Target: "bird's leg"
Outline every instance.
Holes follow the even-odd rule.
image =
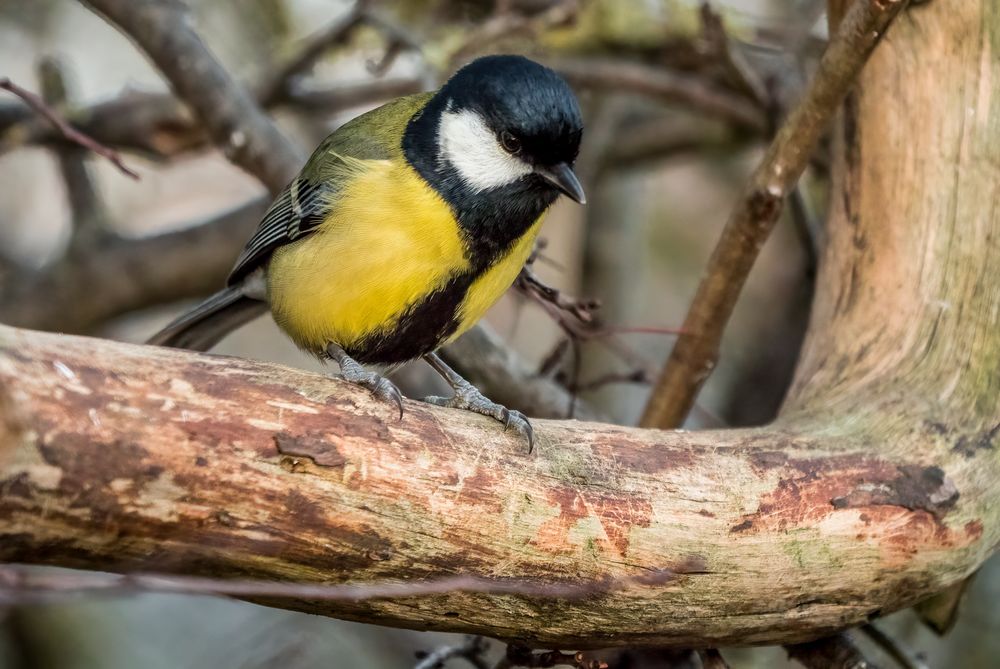
[[[425,361],[453,388],[455,395],[449,398],[433,396],[424,398],[424,401],[439,406],[463,409],[491,417],[505,424],[505,429],[512,427],[527,438],[530,453],[533,448],[533,430],[530,422],[521,412],[509,409],[488,399],[477,389],[449,366],[435,353],[424,354]]]
[[[402,395],[398,388],[391,382],[379,374],[365,369],[339,346],[331,343],[327,346],[326,351],[329,356],[339,364],[342,378],[349,382],[369,389],[374,396],[381,400],[394,403],[398,408],[400,420],[403,415]]]

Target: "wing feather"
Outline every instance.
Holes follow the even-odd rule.
[[[330,209],[334,188],[300,177],[292,181],[275,200],[265,214],[258,228],[238,258],[228,280],[228,285],[233,285],[258,268],[277,247],[294,241],[306,235],[322,223]]]
[[[228,280],[228,285],[235,285],[266,263],[275,248],[295,241],[316,230],[329,216],[336,204],[337,195],[346,182],[365,169],[367,161],[403,159],[401,144],[406,124],[426,103],[431,94],[417,94],[400,98],[356,118],[328,136],[312,155],[300,174],[277,197],[265,214],[258,228],[238,258]]]

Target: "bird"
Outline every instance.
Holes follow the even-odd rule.
[[[399,97],[344,124],[322,141],[296,177],[275,199],[236,261],[224,287],[150,337],[149,344],[206,351],[234,329],[269,311],[280,328],[304,351],[339,364],[340,377],[395,405],[403,417],[402,393],[385,375],[407,362],[423,358],[453,388],[454,396],[423,398],[429,403],[488,415],[525,435],[530,453],[534,442],[532,425],[524,414],[491,401],[442,360],[436,351],[470,329],[515,281],[534,247],[544,215],[561,194],[585,205],[585,193],[573,170],[583,135],[581,111],[572,89],[557,72],[521,55],[496,55],[477,58],[457,71],[436,91]]]

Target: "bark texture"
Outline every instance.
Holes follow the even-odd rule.
[[[0,560],[298,581],[361,582],[378,579],[425,579],[457,574],[560,582],[670,572],[673,578],[575,601],[467,593],[355,603],[287,600],[273,604],[347,618],[426,629],[476,632],[553,647],[574,648],[644,643],[682,647],[804,641],[918,601],[966,576],[994,551],[1000,540],[1000,185],[996,178],[1000,139],[1000,6],[984,1],[922,5],[896,24],[873,57],[845,111],[836,198],[812,322],[794,389],[777,424],[761,429],[695,432],[644,430],[569,421],[536,421],[536,454],[488,420],[409,402],[402,422],[358,389],[315,375],[247,361],[0,328]]]

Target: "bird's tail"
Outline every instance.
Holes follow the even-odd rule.
[[[208,350],[233,330],[264,313],[268,308],[266,303],[246,296],[239,286],[233,286],[217,292],[195,307],[177,318],[148,340],[148,344],[202,351]]]

